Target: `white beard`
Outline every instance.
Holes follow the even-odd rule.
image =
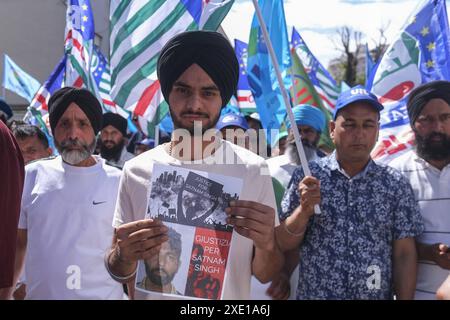
[[[297,164],[295,165],[300,165],[301,163],[296,146],[295,141],[293,144],[289,143],[287,144],[285,154],[289,157],[290,161],[291,162]],[[304,144],[303,145],[303,150],[304,148],[306,158],[308,162],[312,160],[316,157],[317,152],[316,148],[308,146]]]
[[[83,146],[81,150],[68,150],[64,142],[63,144],[64,146],[59,145],[55,139],[55,144],[64,162],[65,162],[71,165],[76,165],[81,162],[87,159],[94,153],[96,145],[96,140],[95,138],[91,145],[84,145],[84,146],[79,142],[75,143],[79,146]]]
[[[64,150],[61,154],[63,161],[71,165],[75,165],[89,158],[92,154],[85,150],[76,150],[68,151]]]

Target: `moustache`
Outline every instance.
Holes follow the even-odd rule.
[[[436,138],[440,138],[441,141],[445,141],[444,140],[449,138],[446,134],[438,132],[432,132],[427,136],[425,137],[425,141],[430,142]]]
[[[166,271],[164,269],[160,268],[153,268],[149,271],[153,274],[157,274],[161,276],[159,277],[167,277],[168,275]]]
[[[208,117],[210,116],[206,113],[200,112],[184,112],[180,114],[182,115],[181,116],[188,115],[201,116]]]
[[[305,139],[301,139],[302,145],[305,147],[315,148],[315,147],[310,141]],[[287,145],[296,147],[295,139],[291,139],[293,140],[287,141]]]
[[[116,143],[114,141],[110,140],[106,140],[101,143],[103,144],[111,144],[116,145]]]
[[[66,139],[68,140],[63,140],[60,144],[63,149],[67,149],[69,148],[76,147],[81,148],[88,149],[88,145],[85,143],[83,143],[76,139]]]

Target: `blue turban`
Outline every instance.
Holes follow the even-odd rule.
[[[301,104],[303,105],[298,105],[291,109],[294,115],[295,121],[297,125],[306,125],[311,127],[317,131],[322,132],[325,127],[325,116],[321,110],[317,107],[305,104]],[[287,121],[287,129],[291,128],[290,121]]]

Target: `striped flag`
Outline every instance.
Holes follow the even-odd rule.
[[[326,126],[321,135],[319,146],[324,147],[328,150],[334,150],[334,145],[329,135],[329,121],[332,119],[331,114],[324,106],[322,101],[314,87],[303,65],[294,48],[292,48],[291,51],[292,66],[290,70],[290,73],[292,77],[291,97],[293,106],[301,104],[308,104],[319,108],[324,113],[326,121]]]
[[[102,53],[98,47],[94,45],[91,67],[91,74],[95,82],[95,84],[98,89],[98,94],[100,98],[103,105],[104,112],[110,112],[117,113],[127,120],[130,116],[130,112],[127,111],[115,104],[110,95],[111,88],[109,63]]]
[[[40,126],[46,133],[46,134],[50,135],[50,129],[48,121],[48,102],[52,94],[58,89],[62,87],[65,72],[66,62],[66,55],[64,55],[52,72],[48,79],[41,87],[35,95],[31,102],[27,112],[24,118],[24,121]]]
[[[90,69],[93,47],[93,42],[95,34],[93,15],[89,0],[70,0],[67,8],[66,19],[65,54],[67,55],[65,75],[65,85],[79,87],[86,87],[93,92],[97,92],[95,84],[90,74]]]
[[[103,112],[110,112],[117,113],[128,120],[130,113],[116,105],[110,95],[111,90],[109,64],[98,47],[94,45],[95,28],[92,10],[89,0],[70,0],[66,17],[66,32],[65,51],[67,55],[65,77],[65,84],[77,87],[85,87],[93,93],[101,103],[103,108]]]
[[[27,123],[35,125],[41,128],[45,134],[54,154],[58,154],[54,144],[51,132],[48,114],[48,102],[52,94],[58,89],[62,87],[65,72],[66,62],[66,56],[64,55],[52,72],[47,81],[42,85],[33,98],[23,120]]]
[[[156,73],[156,63],[160,51],[167,41],[177,34],[189,30],[196,30],[201,29],[216,30],[231,7],[235,0],[154,0],[150,1],[128,0],[112,0],[110,6],[110,19],[111,33],[110,38],[111,96],[116,104],[138,116],[141,129],[150,136],[154,135],[154,127],[164,118],[168,111],[168,106],[162,95]]]
[[[237,103],[242,112],[250,114],[251,113],[256,112],[256,106],[252,92],[248,82],[247,75],[247,68],[248,48],[248,44],[235,38],[235,53],[237,57],[239,64],[239,78],[237,90]]]
[[[334,110],[336,101],[340,93],[340,89],[330,74],[316,58],[309,49],[300,35],[295,28],[293,28],[291,41],[293,46],[308,74],[317,92],[323,101],[326,108],[331,112]]]

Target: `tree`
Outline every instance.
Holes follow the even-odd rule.
[[[387,24],[378,28],[379,36],[378,34],[378,39],[372,39],[373,44],[374,42],[375,48],[370,51],[371,54],[374,61],[377,62],[380,60],[384,53],[387,47],[387,39],[385,35],[385,31],[386,31],[390,24],[390,22],[387,23]]]
[[[349,26],[344,26],[337,30],[340,40],[340,50],[344,55],[344,65],[345,71],[343,80],[352,87],[356,84],[358,61],[358,56],[362,48],[361,43],[362,33],[359,31],[353,31]],[[354,46],[355,51],[351,50]]]
[[[353,86],[357,84],[364,84],[365,80],[365,48],[362,42],[363,38],[363,33],[348,26],[344,26],[337,29],[338,40],[332,40],[337,50],[341,52],[341,56],[331,62],[329,67],[330,71],[337,82],[345,81],[349,86]],[[375,49],[370,52],[374,61],[379,61],[387,47],[387,40],[385,33],[389,23],[385,26],[381,26],[378,30],[379,34],[378,39],[371,39],[375,45]]]

